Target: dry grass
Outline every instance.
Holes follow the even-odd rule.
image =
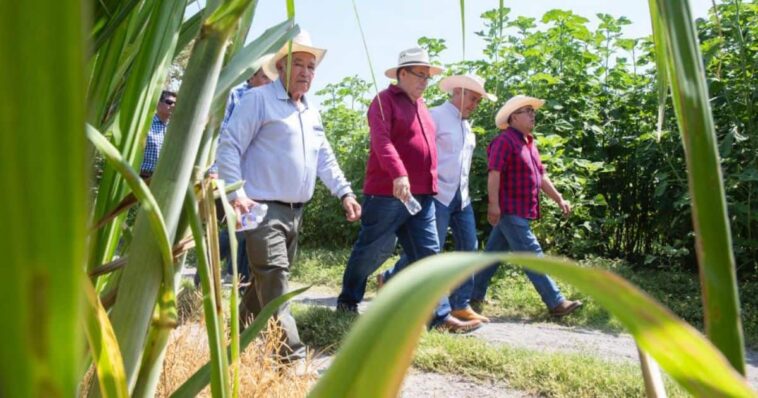
[[[316,376],[311,375],[305,376],[297,375],[292,367],[278,363],[274,358],[274,353],[279,349],[281,330],[271,321],[267,331],[248,346],[241,356],[240,367],[240,397],[304,397],[316,380]],[[160,384],[156,396],[167,397],[196,371],[210,359],[205,326],[200,323],[187,323],[176,329],[169,340]],[[210,388],[208,387],[198,396],[210,397]],[[304,363],[309,367],[314,366],[309,358]]]

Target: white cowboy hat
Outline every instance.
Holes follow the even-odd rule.
[[[497,101],[497,97],[494,95],[486,92],[484,86],[485,80],[474,74],[467,74],[465,75],[458,75],[446,77],[439,82],[440,89],[452,95],[452,91],[456,88],[462,88],[465,90],[472,91],[481,94],[482,97],[490,101]]]
[[[317,48],[312,46],[311,38],[307,31],[301,30],[299,34],[292,39],[292,53],[299,52],[306,52],[314,55],[316,66],[320,63],[326,53],[326,49]],[[272,80],[277,79],[279,75],[275,65],[279,60],[287,55],[289,50],[289,43],[285,43],[279,51],[267,62],[263,66],[264,73]]]
[[[398,66],[385,70],[385,76],[391,79],[397,79],[397,69],[402,67],[411,66],[426,66],[430,68],[429,72],[430,76],[436,75],[441,73],[445,70],[440,67],[431,65],[429,59],[428,53],[423,48],[414,47],[400,52],[398,59]]]
[[[523,95],[516,95],[508,100],[500,109],[495,116],[495,123],[498,129],[507,129],[509,125],[508,120],[511,114],[518,109],[527,106],[531,105],[533,109],[537,110],[544,105],[545,101],[540,99]]]

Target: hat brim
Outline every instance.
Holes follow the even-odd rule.
[[[263,65],[264,72],[271,80],[275,80],[280,76],[276,68],[276,63],[288,54],[288,49],[289,45],[285,44],[268,62]],[[314,55],[316,66],[318,66],[324,57],[327,50],[319,48],[308,46],[293,42],[291,53],[304,52]]]
[[[480,94],[484,98],[490,101],[497,101],[497,97],[494,95],[487,92],[481,84],[467,76],[450,76],[441,80],[439,84],[440,89],[443,91],[451,94],[455,88],[462,88],[465,90],[472,91]]]
[[[397,79],[397,70],[402,67],[421,66],[429,67],[430,71],[429,72],[430,76],[434,76],[444,72],[445,69],[440,67],[424,63],[406,63],[408,64],[401,65],[391,68],[387,69],[385,72],[385,76],[391,79]]]
[[[509,128],[508,118],[514,111],[525,106],[531,105],[535,111],[544,105],[545,101],[534,97],[523,96],[514,100],[509,100],[497,113],[495,119],[496,127],[502,130]]]

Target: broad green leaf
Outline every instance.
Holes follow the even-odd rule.
[[[176,47],[172,59],[176,58],[177,55],[182,52],[189,43],[194,39],[195,39],[200,31],[201,26],[205,12],[205,7],[203,9],[195,13],[188,19],[182,23]]]
[[[325,397],[393,397],[397,395],[419,338],[439,299],[468,275],[492,263],[493,257],[468,255],[459,253],[449,253],[423,259],[399,273],[392,281],[384,287],[373,301],[368,311],[359,318],[344,341],[332,364],[313,389],[309,396],[316,398]]]
[[[129,397],[123,363],[117,341],[106,312],[91,283],[88,278],[83,278],[85,296],[87,300],[86,318],[82,322],[86,333],[98,380],[101,396],[108,398],[125,398]]]
[[[656,84],[658,89],[658,118],[656,134],[658,142],[660,141],[663,128],[667,95],[669,88],[669,80],[668,61],[664,38],[665,21],[660,17],[656,0],[649,0],[649,4],[653,33],[653,37],[655,44],[655,59],[657,74]]]
[[[226,44],[231,32],[224,28],[235,10],[241,13],[246,5],[236,1],[220,5],[213,15],[219,19],[220,29],[214,24],[204,23],[201,36],[195,42],[178,96],[181,100],[177,104],[167,131],[161,156],[151,182],[151,188],[163,215],[170,240],[175,239],[180,216],[189,185],[195,161],[220,71]],[[145,341],[151,319],[152,311],[158,301],[160,284],[174,281],[164,281],[160,271],[160,253],[155,241],[151,239],[146,211],[139,211],[134,227],[134,239],[128,253],[130,259],[119,280],[118,297],[111,311],[112,323],[120,344],[130,388],[135,385]],[[172,28],[174,37],[179,29],[178,24]]]
[[[266,325],[268,321],[278,308],[287,301],[309,289],[310,286],[292,291],[273,300],[266,305],[255,319],[242,333],[240,337],[240,350],[244,351],[247,346],[252,342]],[[185,398],[195,397],[203,389],[207,386],[211,377],[211,363],[207,363],[196,372],[180,387],[170,396],[173,398]],[[231,356],[231,347],[227,351],[227,355]]]
[[[657,8],[662,27],[661,38],[667,54],[667,66],[671,82],[672,98],[683,143],[688,173],[689,190],[691,195],[693,223],[704,307],[704,317],[706,334],[740,373],[745,374],[744,338],[742,328],[731,233],[727,214],[723,179],[704,68],[693,21],[687,1],[669,0],[655,0],[650,9]]]
[[[745,379],[730,364],[721,352],[699,332],[631,283],[609,271],[581,267],[564,259],[518,254],[510,255],[485,255],[491,259],[498,259],[527,267],[538,272],[547,273],[556,278],[571,284],[592,298],[617,318],[634,337],[638,345],[647,353],[652,356],[665,371],[669,375],[693,395],[707,397],[725,396],[736,397],[755,397],[756,393],[750,387]]]
[[[26,2],[4,1],[0,3],[0,138],[0,179],[4,182],[0,216],[3,232],[0,241],[0,313],[3,317],[0,332],[0,397],[76,397],[85,339],[80,321],[83,314],[82,270],[86,261],[86,231],[89,198],[87,145],[81,130],[85,122],[86,56],[88,49],[85,38],[90,29],[89,15],[80,1],[68,0],[45,2],[32,0]]]

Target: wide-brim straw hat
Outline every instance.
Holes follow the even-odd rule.
[[[292,39],[292,53],[301,52],[305,52],[314,55],[316,66],[321,62],[327,50],[325,49],[314,47],[309,34],[307,31],[301,30],[299,34]],[[287,56],[289,49],[289,43],[285,43],[268,62],[263,65],[264,72],[272,81],[278,78],[279,74],[276,68],[276,63],[283,57]]]
[[[497,101],[497,96],[487,92],[484,87],[485,80],[474,74],[467,74],[465,75],[458,75],[446,77],[439,82],[439,86],[442,91],[452,94],[453,90],[456,88],[463,88],[464,90],[471,91],[478,93],[484,98],[490,101]]]
[[[438,67],[440,66],[431,65],[428,54],[423,48],[414,47],[400,52],[398,59],[398,65],[394,67],[390,68],[385,71],[385,76],[391,79],[397,79],[397,70],[402,67],[419,66],[425,66],[430,68],[429,72],[430,76],[433,76],[444,72],[444,68]]]
[[[533,109],[537,110],[544,105],[545,101],[540,99],[523,95],[516,95],[508,100],[500,109],[495,116],[495,123],[498,129],[507,129],[509,125],[508,120],[512,113],[520,108],[531,105]]]

